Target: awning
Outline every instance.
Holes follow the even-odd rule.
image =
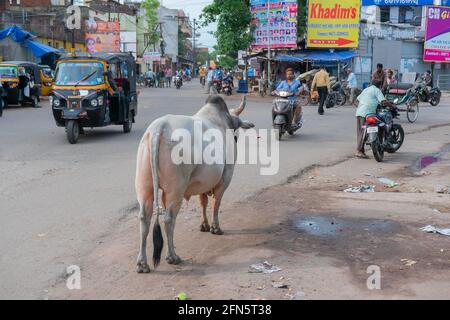
[[[7,37],[9,37],[16,42],[21,44],[29,48],[35,57],[39,58],[46,54],[51,53],[60,53],[57,49],[33,40],[31,40],[37,37],[29,32],[25,31],[20,28],[16,26],[13,26],[6,29],[0,31],[0,40],[4,40]]]
[[[33,55],[39,58],[46,54],[51,53],[59,53],[59,50],[49,46],[36,41],[31,40],[27,40],[26,42],[25,40],[25,45],[32,51]]]
[[[340,51],[336,51],[332,52],[328,51],[310,50],[312,51],[303,51],[290,55],[279,55],[274,57],[273,60],[279,61],[294,62],[302,62],[306,61],[319,62],[340,62],[345,61],[357,56],[357,52],[353,50]]]

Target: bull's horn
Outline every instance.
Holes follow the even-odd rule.
[[[246,106],[247,101],[247,97],[245,96],[244,96],[241,103],[239,107],[235,109],[233,109],[233,113],[234,112],[236,116],[239,116],[244,110]]]

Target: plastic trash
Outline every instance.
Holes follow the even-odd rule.
[[[344,192],[349,193],[371,193],[375,192],[375,186],[365,185],[359,185],[361,186],[351,187],[349,188],[344,190]]]
[[[187,298],[187,296],[185,292],[181,292],[174,298],[177,300],[186,300]]]
[[[379,182],[388,186],[392,188],[393,187],[397,186],[398,184],[394,181],[390,179],[386,178],[378,178],[378,180]]]
[[[443,235],[450,236],[450,228],[438,228],[434,226],[430,225],[420,228],[420,230],[425,232],[432,233],[438,233]]]
[[[276,266],[271,264],[267,261],[262,262],[264,263],[252,264],[249,269],[249,273],[259,273],[270,274],[276,272],[283,270],[282,269]]]

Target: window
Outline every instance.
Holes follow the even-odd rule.
[[[422,7],[405,6],[401,6],[399,10],[399,22],[402,23],[407,23],[415,26],[419,26],[421,25],[422,13]]]
[[[380,9],[380,22],[389,22],[390,20],[390,7],[388,6],[381,6]]]

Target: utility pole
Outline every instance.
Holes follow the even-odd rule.
[[[71,43],[72,50],[72,54],[76,53],[75,52],[75,29],[72,29],[71,39],[72,45]],[[71,6],[75,5],[74,4],[74,0],[71,0]]]
[[[193,59],[194,63],[193,70],[192,70],[194,74],[195,77],[195,72],[197,64],[196,59],[196,20],[194,17],[193,24],[193,33],[194,31],[193,40]]]

